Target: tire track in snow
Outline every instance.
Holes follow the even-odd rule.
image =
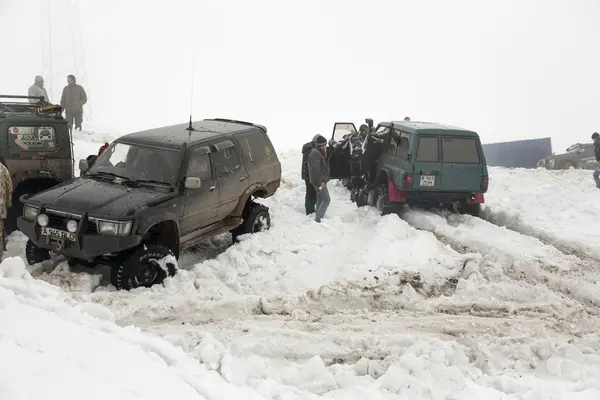
[[[469,216],[452,214],[445,217],[433,213],[413,210],[403,213],[402,218],[412,226],[434,233],[441,241],[451,243],[453,248],[463,248],[467,251],[478,253],[489,259],[502,265],[504,274],[512,280],[545,285],[551,290],[559,293],[580,303],[584,306],[591,307],[594,314],[599,314],[600,298],[597,287],[590,283],[600,281],[597,264],[587,260],[583,260],[573,255],[567,255],[552,245],[544,243],[537,238],[495,225],[482,219]]]
[[[482,210],[481,217],[482,219],[499,227],[503,227],[524,235],[534,237],[544,244],[551,245],[566,255],[573,255],[582,260],[587,261],[600,262],[600,259],[587,254],[580,249],[572,245],[564,243],[548,234],[538,230],[522,221],[518,215],[514,215],[503,211],[494,211],[488,206]]]

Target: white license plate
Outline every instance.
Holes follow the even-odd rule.
[[[420,186],[430,186],[428,187],[434,186],[435,182],[435,175],[421,175],[420,180]]]
[[[41,227],[41,234],[47,236],[48,236],[59,239],[67,240],[75,242],[76,240],[76,234],[74,233],[70,233],[70,232],[57,229],[45,227]]]

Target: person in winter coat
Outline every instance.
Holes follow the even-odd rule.
[[[87,95],[83,87],[76,83],[76,79],[74,75],[68,75],[67,79],[68,85],[64,87],[61,98],[60,104],[65,111],[65,116],[70,127],[73,127],[73,121],[75,124],[75,129],[79,129],[81,132],[81,126],[83,118],[83,107],[87,102]]]
[[[593,133],[591,137],[593,141],[594,146],[595,156],[597,163],[593,173],[593,177],[597,187],[598,188],[600,189],[600,134],[596,132],[594,133]]]
[[[8,208],[12,207],[12,202],[13,186],[12,181],[9,170],[7,168],[4,163],[0,163],[0,235],[2,235],[2,242],[3,246],[0,247],[0,259],[2,258],[5,247],[5,239],[4,222],[7,217],[8,213]]]
[[[306,192],[305,193],[305,207],[306,215],[309,215],[315,212],[315,207],[317,199],[317,196],[315,188],[311,183],[309,178],[308,161],[308,156],[310,152],[314,147],[313,141],[305,143],[302,148],[302,159],[301,176],[305,183]]]
[[[313,140],[314,146],[308,156],[308,162],[309,180],[316,190],[317,198],[315,209],[315,221],[320,223],[326,212],[330,203],[330,196],[328,191],[327,184],[330,179],[330,171],[326,160],[327,138],[317,134]]]
[[[38,97],[38,98],[43,96],[45,102],[50,103],[49,97],[46,88],[42,85],[44,85],[44,80],[42,76],[37,75],[34,80],[34,84],[29,87],[28,92],[28,97]],[[40,99],[29,99],[29,103],[35,103],[40,102]]]

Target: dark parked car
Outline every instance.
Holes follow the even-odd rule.
[[[554,170],[574,168],[579,169],[594,169],[596,165],[596,162],[593,143],[588,143],[584,144],[578,143],[567,148],[565,153],[559,154],[554,154],[537,162],[537,167]]]
[[[365,119],[370,128],[358,133],[353,123],[335,123],[328,158],[332,177],[342,179],[351,191],[351,198],[359,206],[374,206],[385,213],[397,210],[404,205],[417,205],[427,207],[449,206],[456,212],[478,215],[488,187],[488,173],[485,158],[478,134],[472,131],[435,123],[403,121],[382,122],[373,130],[372,119]]]
[[[269,209],[254,199],[271,197],[280,186],[281,166],[264,126],[219,118],[132,133],[117,139],[101,153],[80,161],[82,176],[27,198],[22,216],[18,220],[19,229],[29,238],[26,247],[27,262],[34,264],[50,258],[50,251],[69,257],[71,262],[86,264],[102,264],[111,266],[111,283],[120,290],[161,283],[166,277],[175,275],[180,252],[211,236],[230,231],[234,238],[242,234],[258,232],[270,227]]]

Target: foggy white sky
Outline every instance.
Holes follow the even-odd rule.
[[[478,131],[485,143],[552,136],[554,152],[562,152],[571,142],[588,142],[593,131],[600,131],[600,0],[512,0],[494,1],[472,0],[367,1],[337,0],[220,0],[216,1],[80,0],[78,4],[88,80],[86,84],[96,129],[109,129],[122,133],[163,125],[186,122],[189,116],[192,54],[195,50],[196,63],[193,118],[229,117],[265,124],[279,148],[297,147],[317,133],[330,137],[334,120],[348,120],[359,124],[368,116],[376,121],[405,118],[446,123]],[[41,6],[44,0],[0,0],[0,35],[3,39],[0,67],[0,93],[25,93],[36,74],[42,74]],[[59,19],[59,5],[55,6],[54,43],[55,58],[51,100],[58,103],[67,74],[74,71],[68,14]]]

